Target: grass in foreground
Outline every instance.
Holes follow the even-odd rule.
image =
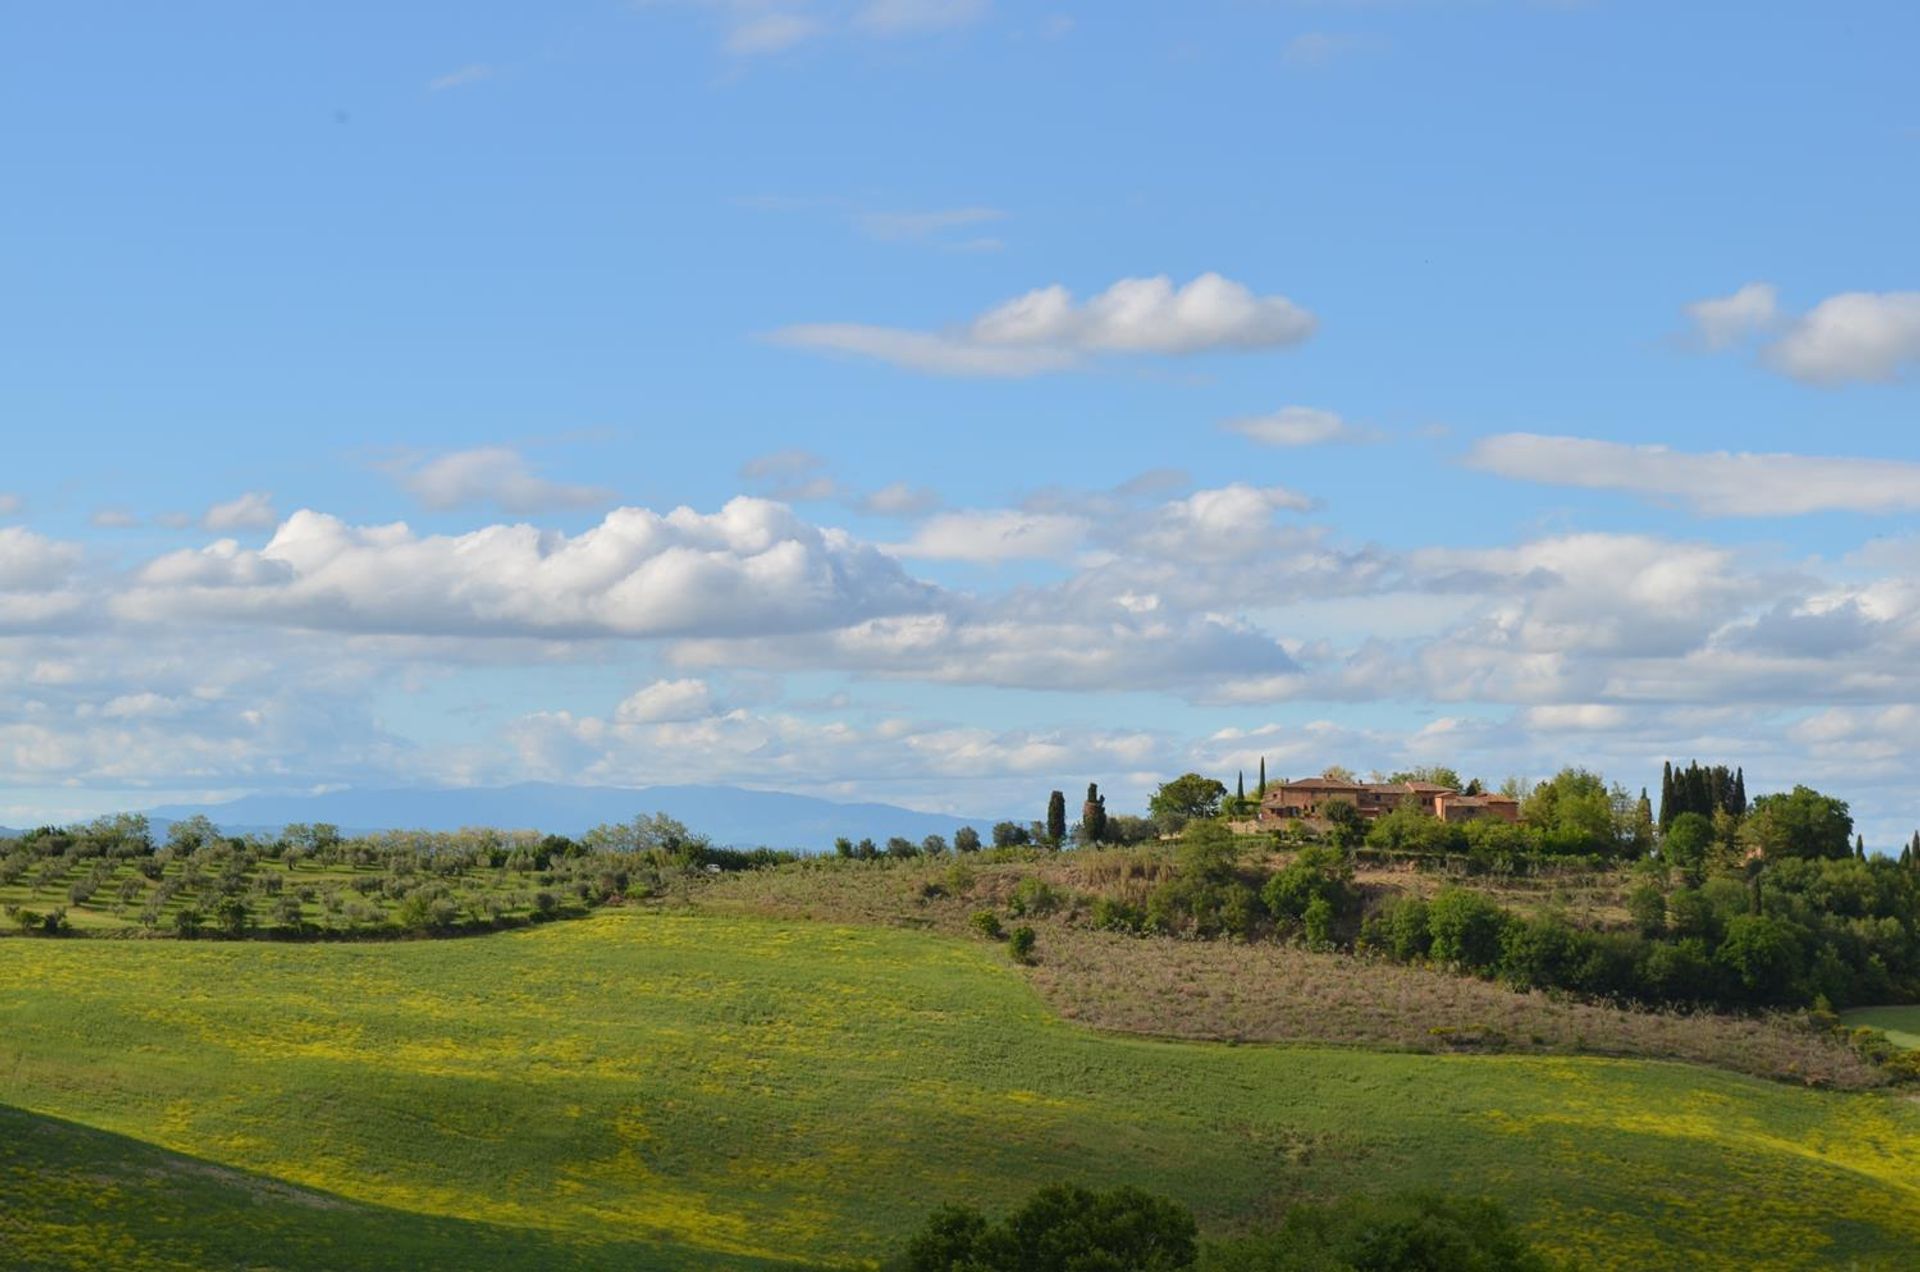
[[[921,933],[626,911],[488,939],[379,946],[18,941],[0,962],[0,1063],[9,1102],[362,1207],[416,1217],[424,1242],[442,1239],[427,1221],[483,1225],[429,1259],[371,1244],[364,1266],[744,1266],[781,1259],[852,1264],[884,1254],[936,1204],[958,1199],[998,1210],[1051,1180],[1139,1185],[1188,1203],[1212,1232],[1271,1221],[1299,1198],[1426,1188],[1499,1198],[1543,1245],[1609,1266],[1895,1264],[1920,1238],[1920,1110],[1898,1097],[1804,1091],[1684,1066],[1575,1058],[1437,1056],[1173,1043],[1095,1035],[1056,1019],[994,950]],[[29,1164],[0,1176],[0,1206],[13,1215],[43,1215],[49,1178]],[[95,1266],[103,1237],[84,1236],[46,1266]],[[137,1241],[145,1220],[116,1206],[104,1211]],[[338,1266],[292,1246],[280,1267]],[[268,1191],[260,1206],[299,1206]]]

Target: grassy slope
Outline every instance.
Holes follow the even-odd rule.
[[[1872,1028],[1882,1031],[1895,1046],[1910,1049],[1920,1049],[1920,1006],[1883,1006],[1857,1009],[1842,1013],[1842,1020],[1850,1026]]]
[[[6,1101],[352,1202],[369,1235],[359,1267],[420,1266],[419,1242],[454,1241],[463,1266],[743,1266],[758,1258],[865,1259],[884,1251],[933,1204],[961,1196],[999,1207],[1046,1180],[1130,1181],[1183,1198],[1216,1230],[1268,1217],[1302,1194],[1428,1185],[1503,1197],[1548,1245],[1621,1267],[1679,1263],[1679,1252],[1746,1266],[1828,1265],[1844,1254],[1892,1263],[1920,1239],[1920,1110],[1895,1096],[1810,1092],[1683,1066],[1597,1059],[1436,1056],[1168,1043],[1093,1034],[1056,1020],[991,949],[919,933],[762,920],[622,912],[495,938],[369,946],[9,941],[0,960],[0,1086]],[[0,1162],[0,1210],[50,1215],[45,1194],[87,1171],[21,1172],[17,1143]],[[281,1266],[351,1266],[275,1243]],[[92,1265],[96,1237],[76,1237],[69,1266]],[[309,1208],[268,1191],[263,1209]]]

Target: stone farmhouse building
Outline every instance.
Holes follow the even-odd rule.
[[[1489,818],[1510,822],[1519,821],[1519,801],[1503,795],[1468,795],[1447,786],[1424,782],[1364,783],[1329,777],[1314,777],[1270,784],[1259,805],[1258,822],[1270,825],[1292,820],[1313,821],[1324,819],[1324,808],[1333,801],[1353,804],[1363,819],[1371,821],[1405,804],[1413,804],[1441,821],[1457,823]]]

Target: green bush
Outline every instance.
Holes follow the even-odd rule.
[[[1279,1231],[1206,1246],[1194,1267],[1205,1272],[1545,1272],[1551,1265],[1528,1244],[1496,1204],[1481,1200],[1451,1199],[1428,1193],[1384,1198],[1356,1197],[1323,1206],[1301,1205],[1290,1210]]]
[[[1033,928],[1024,925],[1013,930],[1008,936],[1007,940],[1009,952],[1015,961],[1022,963],[1031,963],[1037,937]]]
[[[1040,1188],[1022,1207],[995,1224],[970,1207],[946,1206],[935,1212],[907,1247],[903,1258],[892,1265],[904,1272],[1173,1272],[1193,1266],[1198,1228],[1189,1210],[1177,1203],[1126,1185],[1100,1194],[1069,1183]]]
[[[970,919],[970,926],[983,937],[996,940],[1001,939],[1003,933],[999,918],[992,910],[982,910],[974,911]]]
[[[1428,908],[1428,928],[1431,938],[1430,955],[1438,962],[1474,972],[1492,968],[1499,958],[1501,936],[1506,917],[1501,908],[1481,894],[1457,888],[1447,888],[1438,893]]]

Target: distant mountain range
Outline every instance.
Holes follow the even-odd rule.
[[[158,830],[175,821],[203,812],[229,834],[277,831],[289,823],[331,823],[351,834],[393,829],[453,830],[475,825],[576,835],[603,823],[628,821],[643,813],[667,813],[720,844],[828,851],[836,837],[886,839],[894,835],[919,840],[932,833],[950,837],[959,826],[971,824],[985,836],[996,818],[962,818],[877,803],[839,803],[814,797],[725,786],[658,786],[628,789],[527,783],[496,788],[349,790],[306,796],[249,796],[223,804],[159,806],[145,811]]]

